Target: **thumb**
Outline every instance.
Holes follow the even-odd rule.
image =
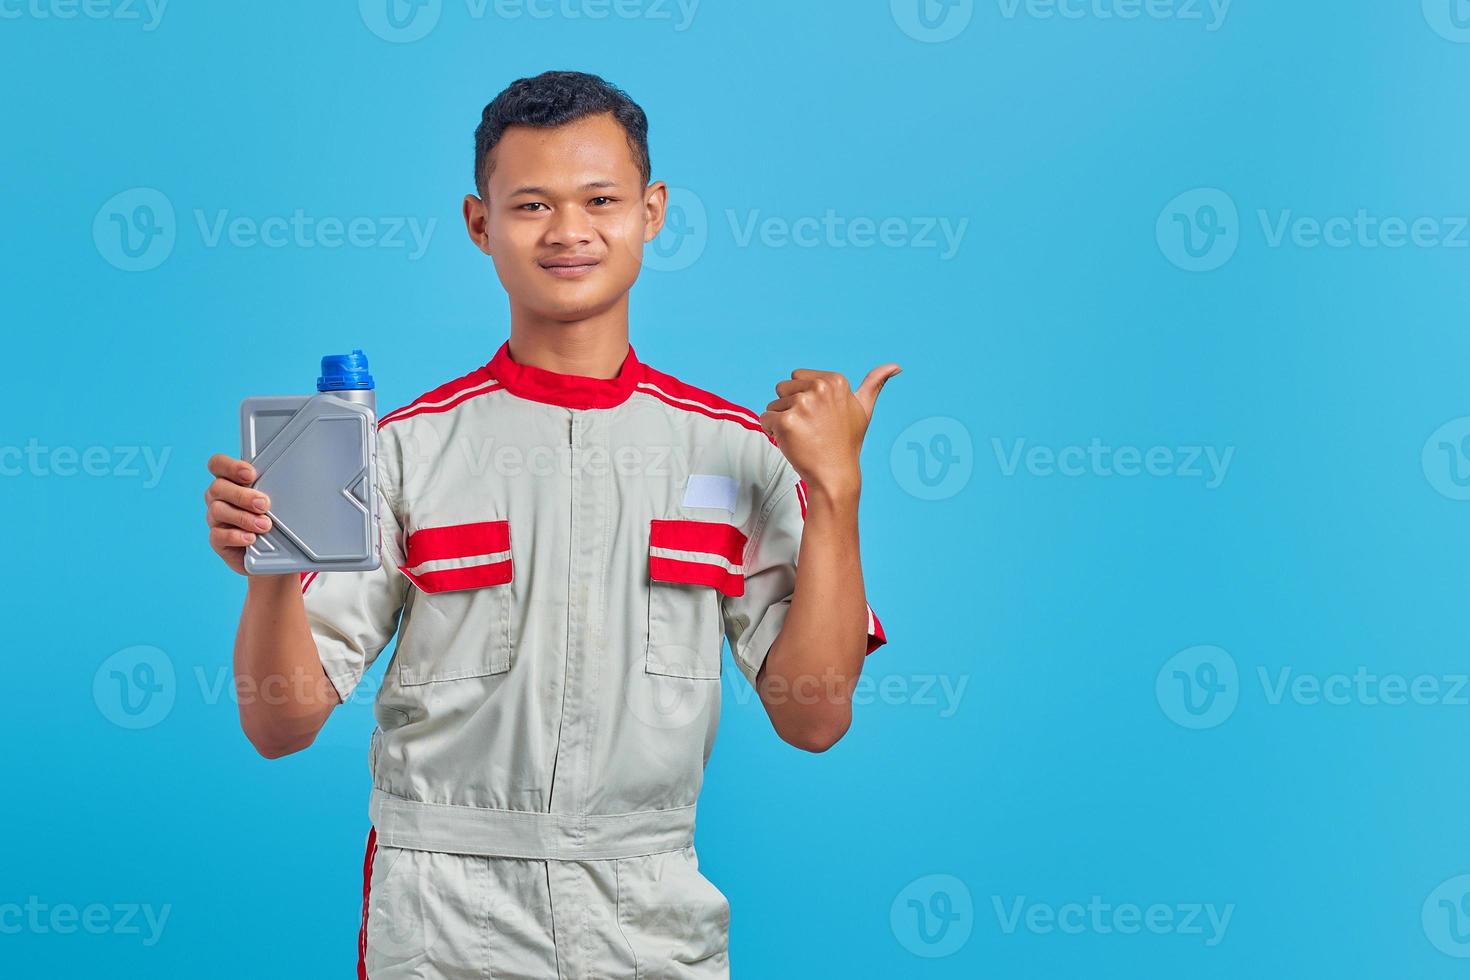
[[[867,415],[871,418],[878,395],[889,379],[902,371],[901,367],[894,363],[887,363],[874,368],[866,375],[854,394],[863,407]]]

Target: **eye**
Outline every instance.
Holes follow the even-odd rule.
[[[599,202],[613,203],[615,199],[607,196],[599,196],[592,199],[592,202],[595,206]]]
[[[542,202],[528,202],[528,203],[517,206],[517,209],[523,210],[541,207],[546,207]]]

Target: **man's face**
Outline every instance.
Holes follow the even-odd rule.
[[[494,166],[482,199],[469,194],[464,203],[466,225],[478,248],[493,258],[497,274],[512,302],[543,318],[566,321],[582,319],[610,308],[625,295],[639,275],[644,244],[657,236],[663,221],[666,188],[661,181],[645,187],[624,130],[608,113],[549,129],[512,125],[491,153]]]

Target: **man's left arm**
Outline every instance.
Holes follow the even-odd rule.
[[[851,698],[870,646],[872,622],[865,594],[858,537],[858,507],[861,488],[860,451],[880,389],[901,369],[894,363],[872,369],[855,390],[840,373],[800,369],[776,386],[776,397],[761,415],[761,423],[801,479],[797,489],[804,516],[793,592],[785,620],[755,678],[756,689],[778,734],[788,743],[810,751],[824,751],[843,736],[851,724]]]

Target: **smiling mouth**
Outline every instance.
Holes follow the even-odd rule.
[[[584,276],[600,264],[599,260],[583,257],[553,259],[540,263],[541,268],[555,276],[566,279]]]

